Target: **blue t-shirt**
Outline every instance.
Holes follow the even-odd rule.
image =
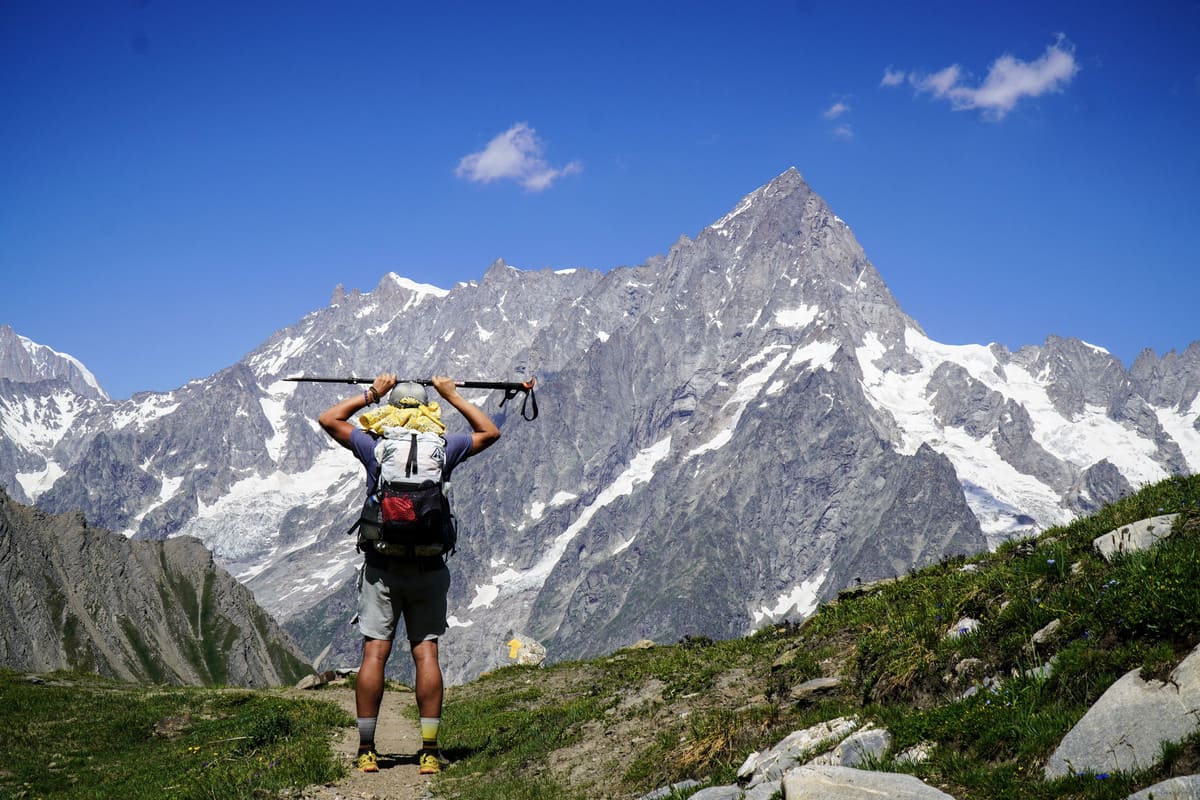
[[[350,438],[350,448],[363,465],[367,474],[368,493],[373,492],[378,483],[379,465],[375,455],[375,449],[378,439],[362,429],[357,427],[352,430]],[[443,480],[448,481],[454,468],[469,457],[473,440],[470,434],[449,434],[444,437],[446,442],[443,470]]]

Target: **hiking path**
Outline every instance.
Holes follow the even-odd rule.
[[[432,800],[433,796],[428,789],[431,777],[419,775],[416,755],[421,743],[415,711],[415,695],[410,691],[397,691],[389,688],[384,694],[376,731],[380,771],[376,773],[362,773],[355,768],[353,762],[357,752],[358,734],[355,728],[342,729],[336,734],[333,744],[335,753],[347,763],[348,776],[332,784],[308,787],[301,796],[306,800]],[[344,686],[331,686],[321,690],[317,697],[335,702],[355,716],[354,690]]]

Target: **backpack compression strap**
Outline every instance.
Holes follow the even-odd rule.
[[[405,468],[405,476],[410,477],[418,470],[417,459],[417,435],[413,433],[410,440],[410,447]]]

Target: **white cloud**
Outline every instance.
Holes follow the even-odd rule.
[[[980,110],[986,118],[1001,120],[1025,97],[1037,97],[1047,93],[1062,91],[1080,69],[1074,54],[1074,48],[1061,34],[1036,61],[1026,62],[1007,54],[1001,56],[992,64],[988,74],[981,85],[974,87],[966,85],[962,68],[957,63],[930,75],[897,71],[887,68],[880,86],[897,86],[906,79],[919,92],[927,92],[938,98],[948,100],[954,110]]]
[[[854,137],[853,130],[849,124],[843,124],[836,127],[832,132],[834,137],[845,141],[851,141]]]
[[[884,74],[881,80],[880,86],[886,87],[897,86],[905,82],[908,74],[902,70],[893,70],[890,66],[884,70]]]
[[[850,108],[847,104],[840,102],[835,102],[830,108],[823,112],[823,116],[827,119],[834,119],[848,112]]]
[[[954,92],[961,76],[961,68],[956,64],[946,68],[934,74],[919,79],[914,75],[909,78],[919,90],[930,92],[939,97],[947,96]],[[966,91],[964,88],[957,91]]]
[[[473,182],[487,183],[502,179],[513,179],[530,191],[541,191],[549,187],[557,178],[582,172],[582,164],[574,160],[561,167],[552,167],[543,157],[543,145],[533,128],[524,122],[514,124],[511,128],[493,138],[484,150],[462,157],[454,174]]]

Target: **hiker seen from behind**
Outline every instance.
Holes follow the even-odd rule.
[[[456,547],[457,531],[449,500],[449,480],[456,465],[494,444],[502,434],[485,412],[460,395],[453,380],[441,375],[430,381],[442,399],[464,416],[473,433],[446,433],[438,402],[430,402],[421,383],[398,383],[395,374],[379,374],[367,389],[328,408],[317,419],[324,430],[359,459],[366,472],[368,496],[356,529],[364,563],[358,577],[359,593],[357,621],[363,640],[362,660],[357,678],[356,699],[359,745],[356,767],[365,772],[378,772],[375,730],[383,695],[385,668],[401,618],[415,666],[415,694],[420,717],[422,746],[417,755],[420,774],[436,774],[445,762],[438,745],[444,685],[438,655],[438,640],[447,630],[447,596],[451,578],[444,557]],[[357,426],[349,419],[358,412]]]

